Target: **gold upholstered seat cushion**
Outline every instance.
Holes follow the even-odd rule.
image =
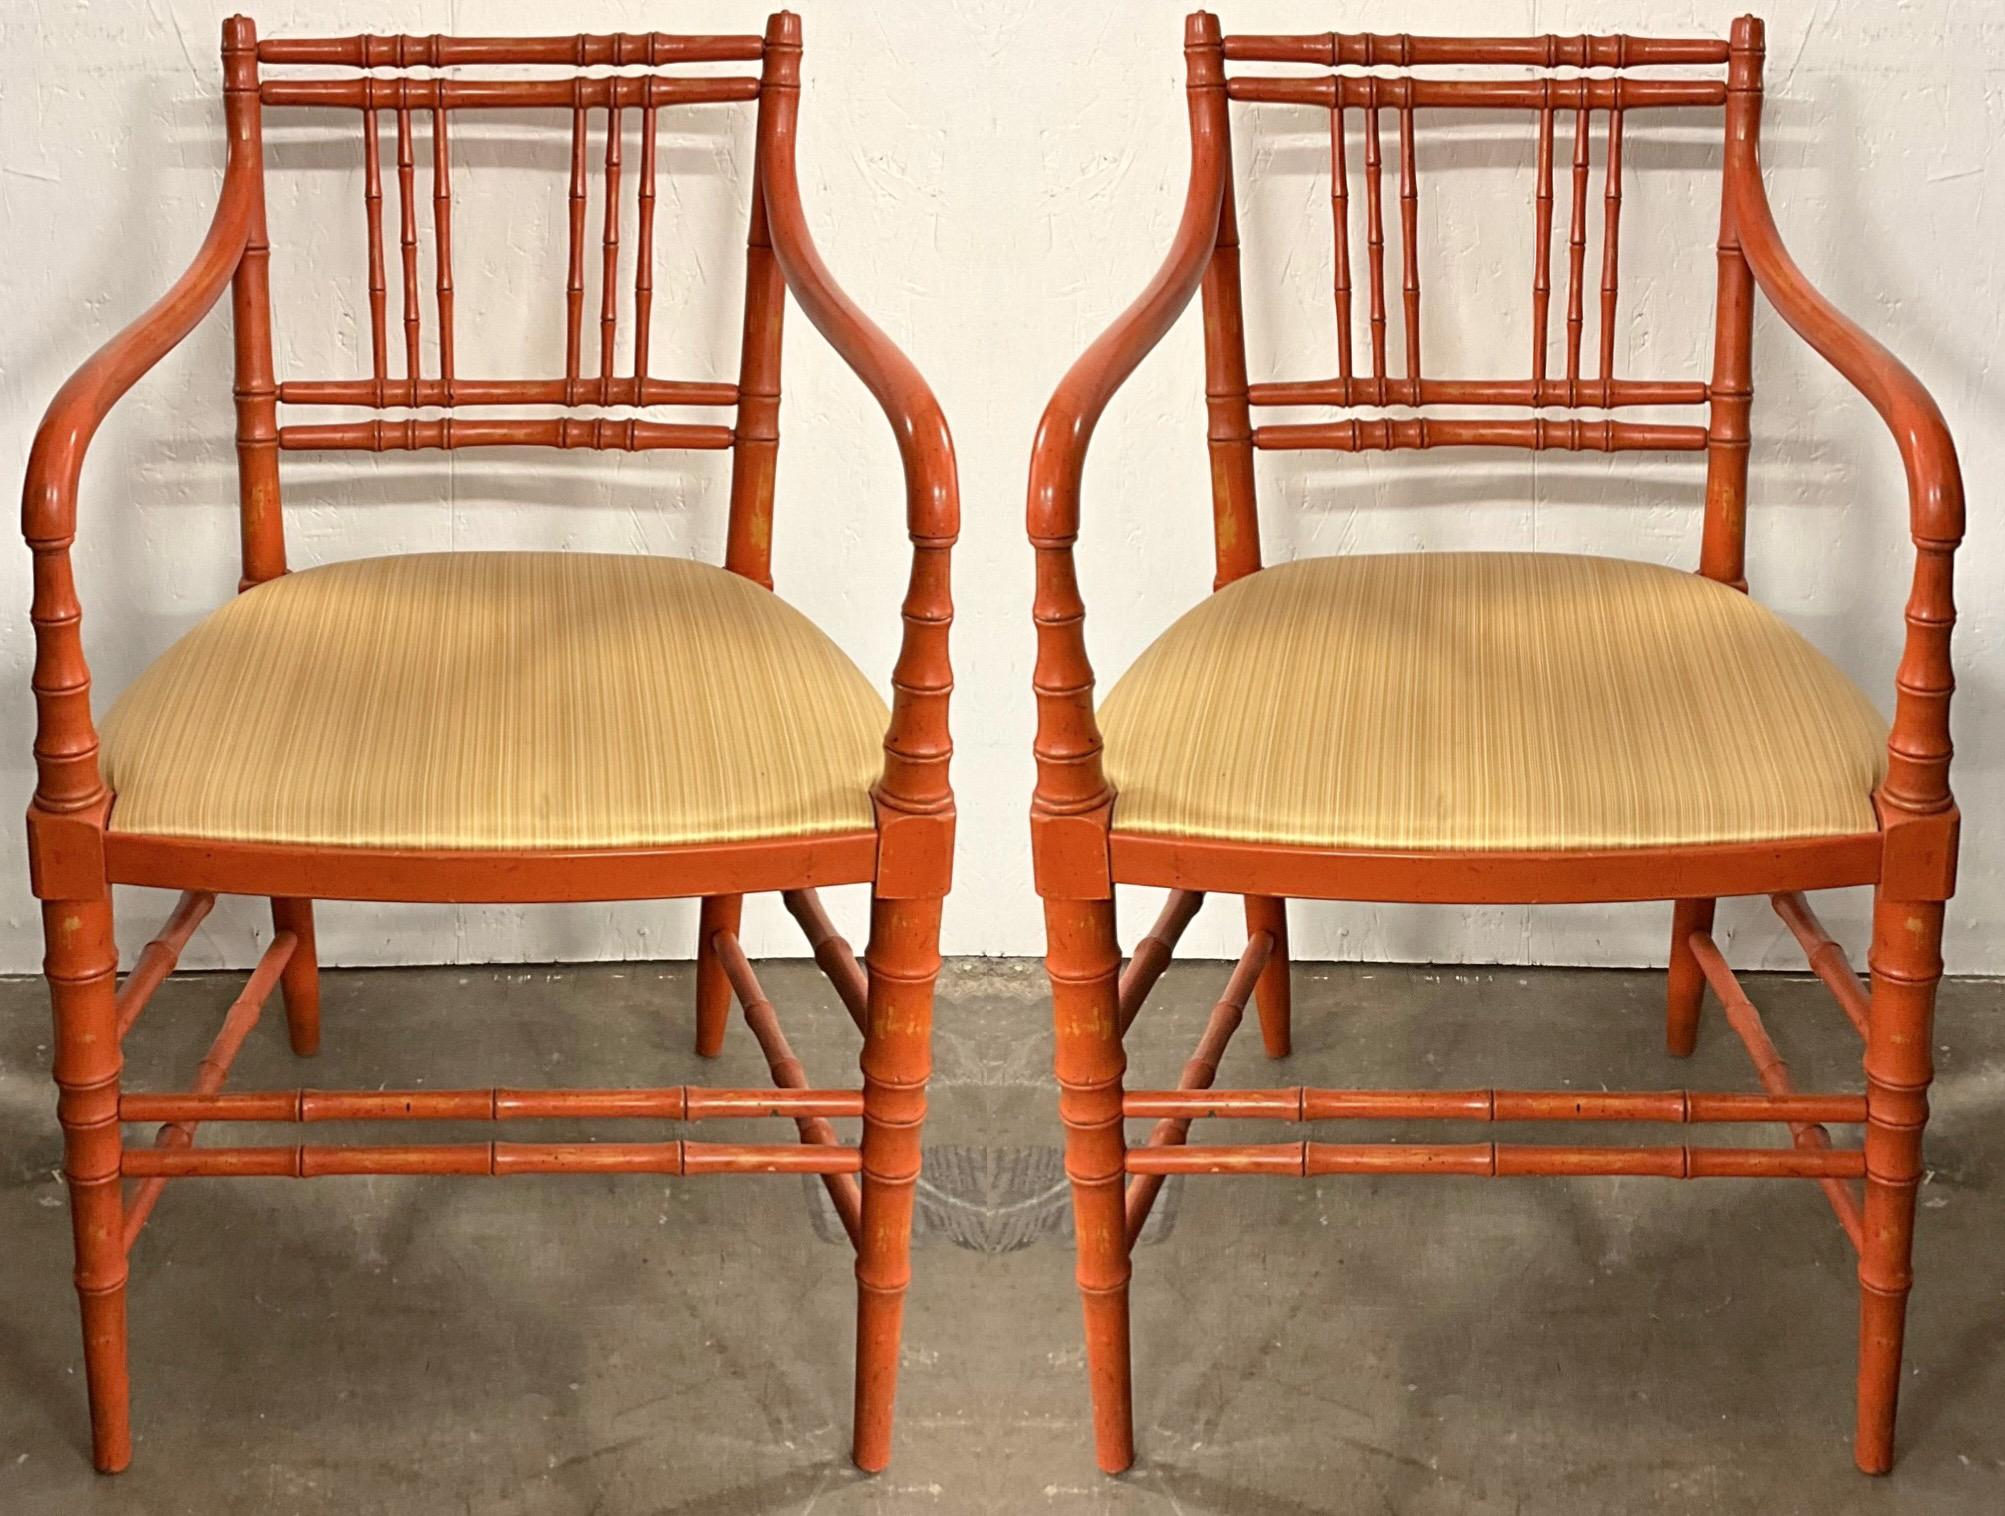
[[[1166,630],[1109,692],[1100,710],[1116,832],[1367,850],[1558,850],[1734,843],[1872,832],[1871,793],[1883,773],[1886,726],[1864,695],[1800,636],[1744,594],[1691,573],[1625,560],[1532,553],[1430,553],[1316,558],[1265,569],[1214,594]]]
[[[888,711],[869,681],[806,617],[760,586],[715,567],[672,558],[592,554],[472,552],[361,559],[289,574],[251,589],[206,618],[136,680],[105,717],[101,736],[115,832],[308,845],[447,850],[582,848],[691,844],[868,830]]]

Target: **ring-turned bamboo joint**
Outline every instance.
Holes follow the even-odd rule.
[[[1118,996],[1123,1034],[1129,1028],[1154,985],[1170,963],[1176,945],[1203,902],[1204,893],[1190,890],[1173,890],[1148,934],[1138,944],[1118,980]]]
[[[816,890],[808,888],[782,892],[783,904],[803,929],[815,961],[836,991],[850,1017],[860,1031],[867,1030],[867,978],[850,944],[835,929],[821,904]]]

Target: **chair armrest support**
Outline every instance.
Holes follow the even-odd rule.
[[[1889,743],[1889,768],[1879,796],[1884,821],[1948,813],[1955,808],[1947,780],[1950,756],[1949,703],[1954,684],[1948,648],[1954,619],[1952,560],[1965,528],[1964,494],[1955,447],[1937,403],[1911,371],[1818,291],[1798,267],[1782,242],[1762,182],[1755,128],[1751,122],[1729,136],[1726,168],[1729,203],[1742,251],[1758,286],[1787,324],[1868,400],[1886,424],[1900,453],[1909,491],[1910,535],[1917,556],[1906,611],[1906,635],[1896,678],[1895,712]]]
[[[1085,815],[1111,801],[1101,762],[1102,744],[1094,712],[1092,671],[1084,639],[1084,611],[1072,552],[1079,528],[1081,484],[1087,448],[1099,418],[1116,391],[1172,326],[1197,292],[1216,245],[1229,154],[1223,72],[1215,17],[1194,15],[1185,42],[1190,75],[1191,166],[1184,208],[1169,253],[1146,288],[1066,372],[1043,413],[1034,444],[1029,478],[1028,530],[1036,555],[1035,619],[1038,650],[1033,681],[1039,711],[1035,750],[1038,774],[1032,815],[1045,818]]]
[[[95,432],[117,401],[203,319],[231,282],[246,246],[258,201],[258,169],[248,146],[233,135],[220,198],[207,233],[190,266],[164,295],[76,370],[52,400],[31,445],[23,493],[22,530],[34,557],[32,618],[37,643],[33,682],[38,714],[35,752],[39,779],[32,808],[50,814],[77,813],[100,803],[104,796],[90,705],[90,681],[80,636],[81,615],[69,552],[76,531],[77,491],[84,458]]]
[[[940,405],[915,366],[839,287],[820,257],[805,218],[796,172],[801,32],[798,16],[782,12],[767,27],[766,97],[761,126],[760,176],[771,244],[784,281],[804,313],[869,389],[892,425],[905,475],[912,568],[902,609],[904,632],[894,673],[891,724],[885,739],[886,765],[876,793],[880,807],[904,814],[952,815],[948,705],[952,684],[948,639],[952,617],[950,553],[959,531],[958,481],[952,440]]]

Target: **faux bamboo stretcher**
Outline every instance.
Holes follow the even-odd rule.
[[[1584,36],[1459,38],[1364,34],[1225,37],[1215,16],[1199,11],[1186,25],[1191,168],[1182,217],[1169,254],[1145,290],[1068,372],[1046,408],[1031,457],[1027,526],[1036,555],[1037,715],[1032,837],[1047,945],[1097,1458],[1111,1472],[1134,1460],[1128,1302],[1132,1246],[1166,1177],[1175,1174],[1649,1175],[1802,1178],[1816,1182],[1858,1254],[1859,1342],[1855,1462],[1868,1473],[1891,1468],[1943,915],[1954,880],[1959,815],[1948,784],[1952,559],[1965,528],[1961,476],[1944,418],[1916,377],[1811,286],[1782,245],[1760,178],[1763,24],[1741,17],[1727,40]],[[1743,591],[1756,292],[1881,415],[1905,466],[1913,557],[1890,735],[1868,830],[1674,845],[1500,849],[1292,845],[1120,828],[1120,798],[1108,774],[1075,557],[1086,447],[1109,400],[1195,296],[1203,306],[1206,408],[1218,589],[1262,570],[1253,455],[1260,450],[1388,451],[1456,446],[1703,453],[1706,461],[1698,574]],[[1269,1057],[1291,1050],[1286,897],[1461,904],[1673,900],[1667,1003],[1668,1050],[1690,1054],[1708,986],[1752,1061],[1760,1093],[1212,1089],[1221,1054],[1252,1000]],[[1527,377],[1443,377],[1422,372],[1418,117],[1463,108],[1531,112],[1537,132]],[[1625,129],[1637,111],[1720,112],[1724,136],[1712,374],[1704,381],[1616,374]],[[1333,235],[1336,376],[1254,383],[1248,378],[1229,101],[1326,117]],[[1767,895],[1865,1045],[1863,1094],[1801,1092],[1711,936],[1717,898]],[[1124,1038],[1205,892],[1245,896],[1248,942],[1176,1090],[1127,1090]],[[1285,1121],[1636,1122],[1786,1130],[1791,1145],[1540,1146],[1508,1141],[1193,1145],[1192,1125],[1212,1115]],[[1412,408],[1449,405],[1530,411],[1702,406],[1704,423],[1627,423],[1614,415],[1368,416],[1256,426],[1253,413],[1267,407]],[[1852,884],[1876,889],[1870,987],[1861,983],[1806,901],[1805,892]],[[1117,883],[1167,887],[1170,902],[1123,968],[1112,904]],[[1588,266],[1593,129],[1603,137],[1599,289]],[[1292,65],[1299,74],[1228,72],[1228,64]],[[1864,1126],[1857,1145],[1834,1143],[1828,1127]],[[1130,1118],[1156,1122],[1145,1143],[1128,1141]],[[1386,246],[1391,217],[1401,232],[1397,266]]]
[[[126,1329],[127,1258],[170,1181],[192,1177],[559,1173],[819,1174],[854,1245],[857,1294],[854,1460],[872,1471],[888,1462],[925,1094],[941,900],[948,886],[955,809],[948,779],[950,553],[959,525],[952,440],[920,374],[834,283],[810,237],[795,171],[802,38],[798,17],[778,13],[761,36],[622,34],[540,38],[385,36],[261,41],[243,16],[224,23],[222,52],[228,155],[215,217],[191,264],[162,298],[79,369],[53,400],[34,442],[24,492],[23,529],[33,555],[37,785],[28,820],[32,881],[43,912],[96,1467],[114,1473],[131,1461]],[[278,465],[282,452],[469,448],[727,449],[733,458],[724,568],[770,590],[783,317],[788,294],[871,391],[891,425],[903,466],[911,560],[881,766],[865,826],[683,845],[487,849],[320,845],[122,831],[100,761],[74,564],[79,478],[91,437],[116,402],[230,292],[244,589],[288,573]],[[599,901],[699,896],[696,1051],[718,1053],[734,995],[773,1075],[769,1092],[678,1086],[622,1090],[230,1091],[224,1081],[276,987],[296,1054],[313,1054],[320,1038],[314,899],[479,902]],[[563,374],[512,378],[461,372],[450,122],[465,109],[554,110],[569,121]],[[264,114],[296,106],[359,114],[368,295],[366,376],[279,379],[275,370],[265,198]],[[661,113],[756,101],[742,345],[736,380],[663,378],[650,371]],[[187,1088],[157,1094],[125,1090],[119,1046],[221,893],[270,897],[275,933]],[[737,938],[743,894],[781,891],[862,1036],[861,1090],[816,1087],[795,1058]],[[691,1140],[236,1146],[197,1142],[225,1124],[558,1120],[710,1122],[776,1117],[794,1123],[798,1143]],[[110,888],[123,883],[182,891],[169,920],[118,985]],[[831,927],[814,889],[846,882],[872,887],[871,933],[862,963]],[[624,406],[727,408],[729,422],[684,423],[597,413]],[[355,422],[279,424],[282,406],[340,406],[376,413]],[[588,223],[594,121],[603,120],[597,248]],[[492,419],[462,413],[491,407],[562,406],[565,415]],[[488,65],[559,71],[555,77],[479,79],[458,71]],[[630,186],[636,245],[622,253],[622,183]],[[585,308],[586,271],[596,261],[602,294],[595,322]],[[268,76],[266,68],[348,69],[345,78]],[[687,63],[748,68],[697,78],[661,72]],[[422,193],[416,122],[429,126],[428,197]],[[126,1124],[160,1123],[152,1145],[128,1145]],[[420,208],[429,200],[430,270],[421,269]],[[627,128],[639,121],[639,163],[622,163]],[[860,1119],[860,1140],[841,1140],[832,1122]]]

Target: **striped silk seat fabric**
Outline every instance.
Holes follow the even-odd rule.
[[[670,558],[595,554],[472,552],[361,559],[285,575],[244,593],[197,625],[133,683],[103,721],[103,764],[114,794],[113,831],[264,843],[432,850],[564,849],[717,843],[870,829],[888,711],[869,681],[806,617],[760,586],[716,567]]]
[[[1578,850],[1732,843],[1868,833],[1877,826],[1870,797],[1883,772],[1886,725],[1865,696],[1803,638],[1743,593],[1692,573],[1625,560],[1537,553],[1423,553],[1308,559],[1266,569],[1228,586],[1174,623],[1114,686],[1100,709],[1116,832],[1359,850]]]

